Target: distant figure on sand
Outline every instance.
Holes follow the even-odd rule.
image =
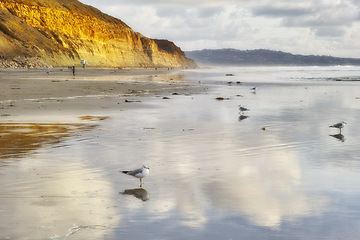
[[[75,76],[75,66],[72,67],[73,76]]]

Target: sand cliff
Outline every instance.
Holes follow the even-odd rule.
[[[76,1],[56,0],[1,0],[0,5],[0,56],[10,59],[16,57],[37,59],[38,62],[44,62],[56,66],[80,65],[80,59],[85,59],[90,66],[121,67],[189,67],[195,65],[193,61],[185,57],[183,51],[172,42],[165,40],[157,40],[148,38],[134,31],[122,21],[105,14],[94,8]]]

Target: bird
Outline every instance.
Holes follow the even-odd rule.
[[[345,126],[346,122],[343,121],[338,123],[337,123],[330,126],[328,127],[337,128],[340,130],[340,134],[341,133],[341,129]]]
[[[257,88],[256,87],[253,87],[249,89],[251,90],[253,94],[256,94],[256,90]]]
[[[144,165],[140,168],[128,171],[121,171],[122,173],[133,176],[140,179],[140,187],[142,187],[142,178],[146,177],[149,173],[149,167],[148,167],[145,165]]]
[[[243,112],[248,111],[251,110],[245,107],[241,107],[243,106],[239,105],[239,110],[242,115],[243,113]]]

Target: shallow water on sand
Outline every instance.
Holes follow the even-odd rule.
[[[356,80],[357,69],[299,68],[245,68],[196,70],[185,72],[184,78],[210,88],[206,93],[193,95],[168,95],[169,99],[158,97],[141,97],[141,102],[128,103],[137,107],[120,111],[104,109],[101,115],[108,118],[85,119],[80,124],[13,124],[5,123],[0,126],[1,143],[0,160],[0,239],[255,239],[355,239],[360,233],[360,191],[358,184],[360,177],[360,131],[357,127],[360,123],[360,82],[347,80]],[[140,167],[143,163],[150,167],[150,173],[141,189],[138,179],[119,173],[119,171]],[[341,133],[328,126],[342,120],[348,123]],[[237,108],[240,104],[250,109],[242,115]],[[253,85],[257,87],[256,91],[249,90]]]

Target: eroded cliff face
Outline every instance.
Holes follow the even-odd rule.
[[[94,8],[74,0],[1,0],[0,5],[0,54],[8,58],[17,56],[28,57],[35,57],[55,66],[80,65],[80,59],[85,59],[90,66],[125,67],[186,67],[195,66],[193,61],[186,58],[184,53],[170,41],[149,39],[134,31],[122,21],[105,14]]]

